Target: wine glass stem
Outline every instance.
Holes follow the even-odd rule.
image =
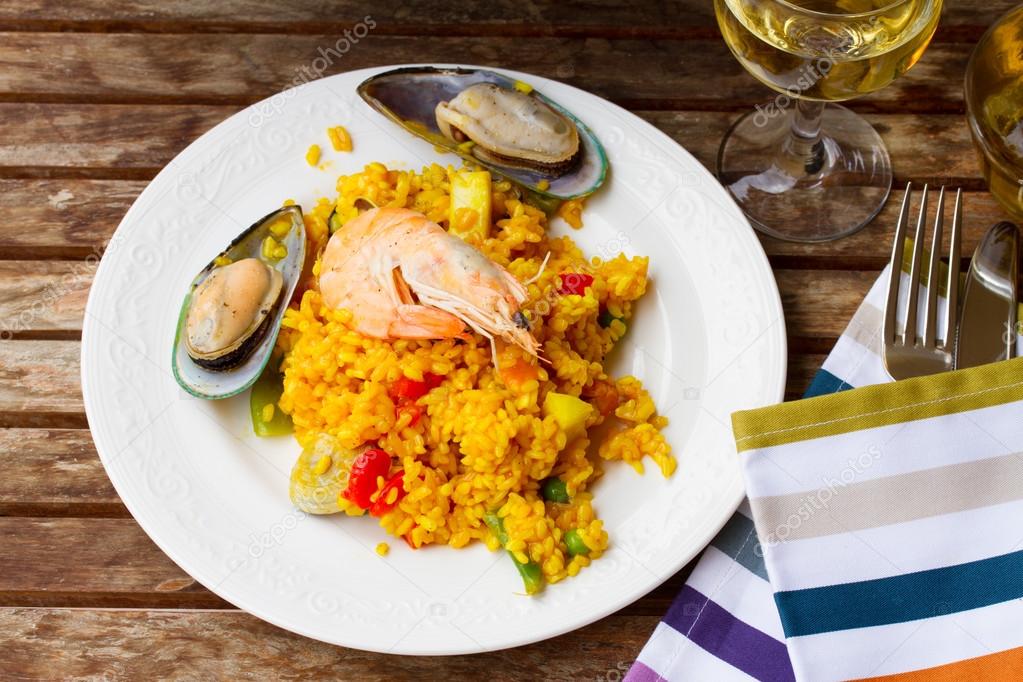
[[[786,144],[786,153],[800,160],[804,172],[808,175],[814,175],[820,171],[824,164],[824,147],[821,141],[821,124],[825,103],[817,101],[796,99],[790,134]]]

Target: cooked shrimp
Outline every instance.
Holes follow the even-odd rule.
[[[469,327],[493,342],[497,336],[537,356],[538,345],[520,308],[527,297],[526,288],[507,271],[461,239],[450,234],[420,213],[402,208],[375,208],[348,222],[331,237],[322,257],[318,284],[324,301],[329,308],[350,310],[356,330],[369,337],[429,339],[463,337]]]

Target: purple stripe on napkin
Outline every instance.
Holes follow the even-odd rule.
[[[666,682],[666,678],[661,677],[658,673],[641,662],[637,659],[629,669],[627,679],[630,682]]]
[[[664,622],[707,651],[736,668],[759,680],[774,682],[794,682],[795,678],[784,644],[738,619],[712,600],[686,584],[664,618]]]

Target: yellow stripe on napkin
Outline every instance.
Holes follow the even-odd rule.
[[[873,386],[752,410],[736,412],[731,416],[738,452],[807,440],[989,407],[1023,399],[1023,357],[968,369]]]

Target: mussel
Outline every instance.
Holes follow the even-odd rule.
[[[564,200],[587,195],[598,189],[606,177],[608,162],[603,146],[589,128],[563,107],[544,96],[529,85],[495,72],[479,69],[424,67],[401,68],[374,75],[359,85],[358,92],[369,105],[415,135],[487,168],[543,196]]]
[[[245,390],[258,378],[269,358],[277,337],[281,319],[300,278],[305,258],[306,238],[302,212],[299,206],[288,206],[266,215],[241,234],[194,278],[182,305],[174,342],[173,371],[179,385],[194,396],[207,399],[226,398]]]

